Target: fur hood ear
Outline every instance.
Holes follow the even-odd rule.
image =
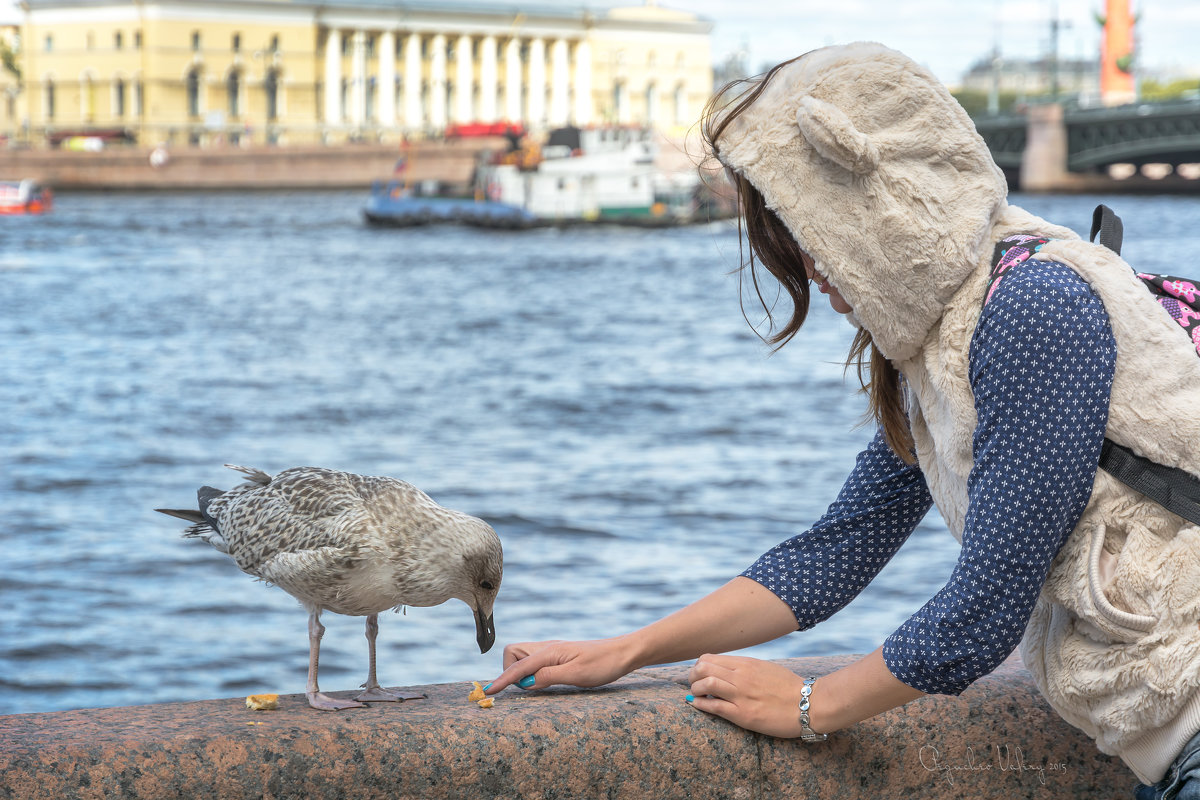
[[[1007,184],[968,115],[933,75],[900,53],[879,44],[859,43],[816,50],[779,69],[757,100],[727,126],[716,145],[721,162],[746,176],[850,305],[883,354],[894,361],[905,361],[916,353],[947,302],[968,276],[991,256],[993,226],[1006,206]]]

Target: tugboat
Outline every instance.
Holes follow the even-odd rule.
[[[370,224],[405,226],[441,222],[456,222],[480,227],[521,229],[548,226],[601,223],[659,227],[693,223],[710,219],[700,199],[704,188],[694,173],[676,176],[666,174],[655,165],[656,149],[652,131],[625,127],[584,129],[568,127],[552,130],[544,146],[530,141],[511,141],[507,152],[485,154],[476,168],[473,182],[474,196],[451,197],[401,180],[375,182],[364,213]]]
[[[53,203],[53,196],[51,190],[30,179],[18,181],[0,181],[0,215],[41,215],[51,210]]]

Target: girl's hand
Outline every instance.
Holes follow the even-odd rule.
[[[622,636],[612,639],[570,642],[557,640],[542,642],[512,644],[505,647],[503,661],[505,669],[484,691],[491,696],[515,682],[523,688],[544,688],[551,685],[562,684],[584,687],[602,686],[618,679],[633,670],[630,648]]]
[[[777,737],[789,738],[801,735],[798,706],[803,685],[802,678],[779,664],[754,658],[722,655],[703,655],[690,670],[692,705],[702,711],[724,718],[743,728]]]

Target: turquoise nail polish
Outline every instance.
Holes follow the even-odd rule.
[[[688,694],[685,698],[685,702],[690,703],[694,702],[695,698],[693,694]]]
[[[518,686],[522,688],[528,688],[532,687],[536,683],[536,679],[534,675],[530,675],[525,677],[518,681]]]
[[[485,691],[489,690],[492,686],[494,682],[490,682],[485,686],[483,688],[484,692]]]

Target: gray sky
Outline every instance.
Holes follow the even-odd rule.
[[[902,51],[934,71],[945,83],[956,84],[965,71],[998,44],[1003,56],[1037,56],[1049,52],[1055,6],[1060,20],[1059,51],[1061,57],[1094,57],[1099,53],[1100,29],[1094,15],[1104,12],[1105,0],[855,0],[659,0],[661,5],[695,13],[714,21],[714,57],[742,47],[748,51],[748,65],[755,71],[766,62],[777,62],[819,46],[858,40],[878,41]],[[1133,10],[1141,13],[1138,29],[1144,70],[1200,75],[1200,0],[1133,0]]]
[[[861,40],[878,41],[902,51],[934,71],[945,83],[956,85],[965,71],[998,44],[1003,56],[1037,56],[1047,53],[1050,46],[1050,21],[1056,8],[1060,20],[1059,51],[1063,57],[1094,57],[1098,52],[1100,30],[1093,17],[1104,10],[1105,0],[657,0],[660,5],[697,14],[714,22],[713,40],[714,60],[721,61],[726,54],[745,49],[751,71],[824,45]],[[1141,67],[1147,74],[1200,75],[1200,0],[1130,0],[1140,14]],[[598,11],[609,7],[640,4],[641,0],[531,0],[534,5],[577,9],[586,6]],[[473,0],[509,8],[520,8],[522,0]],[[0,0],[0,18],[12,16],[13,0]]]

